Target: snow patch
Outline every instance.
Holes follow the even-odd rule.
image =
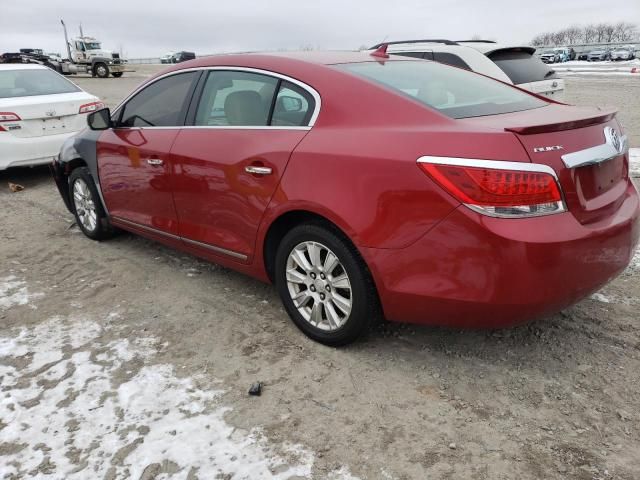
[[[55,317],[35,327],[22,329],[16,336],[0,339],[0,379],[3,389],[0,405],[0,443],[6,446],[0,468],[0,477],[45,477],[53,480],[89,478],[137,478],[153,472],[160,478],[186,478],[191,473],[203,478],[266,479],[311,478],[315,455],[301,445],[283,444],[276,449],[257,427],[249,432],[234,429],[223,418],[229,408],[219,404],[222,390],[201,389],[197,377],[178,378],[170,364],[152,365],[152,358],[162,345],[153,337],[131,339],[103,340],[110,328],[108,316],[99,323],[84,319]],[[330,473],[328,479],[355,480],[345,467]]]
[[[36,305],[30,305],[31,300],[42,297],[44,293],[30,293],[30,292],[25,281],[18,279],[15,275],[10,275],[6,277],[0,278],[0,310],[6,310],[11,307],[17,305],[28,305],[32,308],[36,309]]]
[[[592,295],[591,294],[590,298],[597,301],[604,303],[611,303],[611,300],[604,295],[600,293],[596,293]]]

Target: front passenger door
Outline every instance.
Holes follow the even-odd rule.
[[[153,82],[132,97],[116,114],[116,127],[105,131],[98,140],[97,153],[100,181],[106,205],[113,220],[152,233],[157,232],[178,235],[177,217],[172,198],[171,179],[173,168],[170,152],[173,143],[184,122],[186,112],[194,84],[200,72],[191,72],[174,74]]]

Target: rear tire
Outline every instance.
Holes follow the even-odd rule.
[[[115,232],[109,221],[101,201],[95,184],[88,168],[86,167],[80,167],[73,170],[69,178],[69,196],[77,225],[86,236],[94,240],[104,240],[112,237]]]
[[[313,223],[299,225],[287,233],[278,246],[275,264],[275,283],[285,309],[297,327],[312,339],[329,346],[341,346],[352,342],[365,334],[379,317],[380,308],[376,288],[366,265],[357,251],[342,233],[325,225]]]
[[[96,63],[93,70],[95,75],[96,76],[100,78],[107,78],[109,75],[109,70],[108,66],[104,63],[100,62],[101,63]]]

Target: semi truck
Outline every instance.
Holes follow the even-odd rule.
[[[80,25],[80,36],[69,40],[65,22],[61,20],[64,32],[65,41],[67,48],[68,58],[59,62],[59,73],[66,74],[88,73],[95,77],[106,78],[110,75],[117,78],[123,75],[127,61],[121,58],[119,54],[107,50],[103,50],[100,41],[93,37],[85,36]]]
[[[24,48],[18,53],[5,53],[0,56],[0,63],[32,63],[44,65],[53,69],[62,74],[67,75],[82,73],[90,74],[95,77],[106,78],[110,75],[117,78],[124,74],[127,61],[121,58],[119,54],[102,49],[101,43],[98,39],[84,35],[80,25],[80,36],[69,40],[65,22],[61,20],[64,31],[65,42],[69,58],[62,59],[58,56],[45,54],[41,49]]]

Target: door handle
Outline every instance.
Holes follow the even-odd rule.
[[[151,159],[147,159],[147,163],[152,166],[162,166],[164,163],[164,161],[160,159],[154,158],[149,158]]]
[[[247,173],[258,175],[270,175],[272,172],[272,168],[268,167],[251,165],[244,168]]]

